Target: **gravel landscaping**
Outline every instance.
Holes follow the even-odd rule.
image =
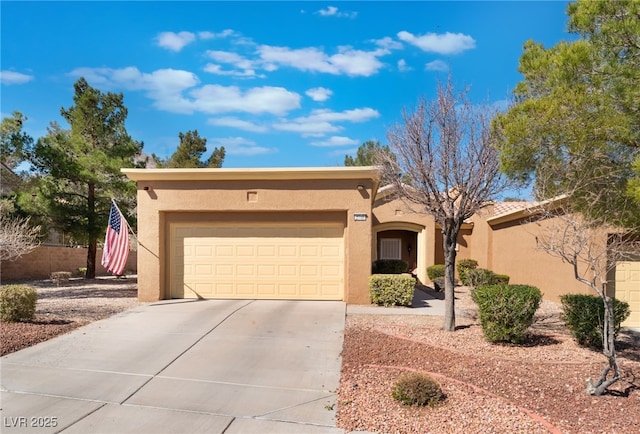
[[[70,331],[94,321],[106,318],[110,316],[141,304],[137,300],[137,278],[134,276],[125,278],[105,277],[100,277],[94,280],[75,278],[57,284],[50,280],[44,280],[21,282],[36,288],[38,293],[35,318],[32,322],[24,323],[10,323],[0,322],[1,331],[1,356],[33,345]]]
[[[452,333],[442,331],[443,318],[429,315],[380,315],[351,314],[347,317],[340,386],[338,391],[337,424],[348,432],[403,433],[629,433],[640,432],[640,335],[624,330],[618,338],[619,358],[625,378],[614,386],[612,392],[602,397],[591,397],[584,391],[587,378],[598,376],[606,361],[600,353],[576,346],[560,319],[560,310],[557,304],[544,300],[524,346],[493,345],[486,342],[476,317],[476,310],[465,287],[457,289],[458,329]],[[50,281],[29,282],[38,289],[39,297],[35,319],[32,323],[2,324],[2,355],[13,352],[138,305],[135,276],[126,279],[102,278],[94,280],[73,279],[58,286]],[[395,379],[407,371],[426,372],[438,381],[447,397],[444,403],[434,408],[418,408],[403,406],[392,399],[391,394]]]

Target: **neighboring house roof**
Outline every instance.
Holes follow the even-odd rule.
[[[493,216],[487,218],[487,222],[492,225],[513,221],[531,216],[534,214],[539,213],[541,208],[555,208],[561,206],[562,202],[567,198],[567,195],[561,195],[557,197],[543,201],[535,202],[503,202],[495,203]]]
[[[508,202],[498,202],[494,204],[493,216],[497,216],[505,214],[509,214],[529,207],[535,204],[535,202],[521,201],[510,201]]]

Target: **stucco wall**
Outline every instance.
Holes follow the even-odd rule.
[[[261,215],[272,220],[275,212],[294,213],[299,212],[298,216],[309,221],[326,218],[327,213],[340,213],[345,224],[345,299],[348,303],[363,304],[369,303],[368,282],[371,263],[371,196],[376,184],[369,174],[363,174],[362,178],[352,177],[348,179],[207,179],[177,180],[138,180],[138,237],[139,241],[138,264],[139,300],[152,301],[167,298],[168,290],[167,258],[168,227],[172,220],[193,213],[207,213],[218,214],[221,218],[244,214],[254,219]],[[368,216],[366,221],[355,221],[354,213],[363,213]],[[222,178],[228,172],[220,170]],[[256,177],[255,173],[247,172],[249,176]],[[215,177],[217,173],[209,172]],[[136,179],[136,173],[131,178]]]
[[[509,275],[511,284],[528,284],[538,287],[543,293],[543,297],[548,300],[559,302],[560,295],[568,293],[591,293],[590,289],[577,281],[574,277],[573,267],[557,258],[537,248],[536,241],[536,236],[540,236],[545,226],[554,224],[553,219],[541,222],[542,227],[535,223],[518,220],[491,226],[483,219],[476,219],[474,227],[474,245],[477,239],[486,239],[488,255],[483,259],[480,254],[474,258],[479,260],[479,267],[488,268],[497,273]]]
[[[86,267],[87,248],[78,248],[55,246],[40,246],[28,254],[13,261],[3,261],[0,265],[0,276],[2,281],[32,279],[44,279],[49,278],[52,272],[61,271],[71,272],[75,275],[78,268],[82,267]],[[137,268],[137,251],[130,251],[125,270],[126,271],[136,272]],[[96,272],[97,275],[108,275],[110,274],[100,263],[102,255],[102,249],[97,249]]]

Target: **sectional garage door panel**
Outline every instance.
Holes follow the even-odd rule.
[[[629,317],[622,325],[626,327],[640,327],[640,261],[617,262],[615,277],[616,298],[629,303],[631,313]]]
[[[305,226],[259,225],[248,226],[175,224],[171,228],[171,254],[170,265],[171,297],[176,298],[241,298],[286,299],[342,300],[344,292],[344,229],[342,225]]]

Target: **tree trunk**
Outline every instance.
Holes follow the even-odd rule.
[[[88,187],[88,192],[87,211],[89,243],[88,246],[86,267],[87,269],[85,278],[89,279],[94,279],[96,275],[96,262],[97,240],[95,233],[96,229],[95,206],[95,184],[89,182]]]
[[[597,396],[601,396],[606,390],[610,386],[619,380],[621,376],[617,359],[615,347],[615,324],[613,304],[612,298],[607,296],[604,290],[601,295],[604,305],[605,312],[604,316],[603,333],[603,354],[608,358],[608,363],[601,373],[600,377],[595,384],[590,378],[587,383],[587,392],[592,395]],[[610,372],[614,373],[611,378],[607,378]]]
[[[456,243],[460,225],[452,219],[448,219],[443,230],[443,243],[445,266],[445,306],[444,331],[455,331],[455,262],[457,253],[456,250]]]

